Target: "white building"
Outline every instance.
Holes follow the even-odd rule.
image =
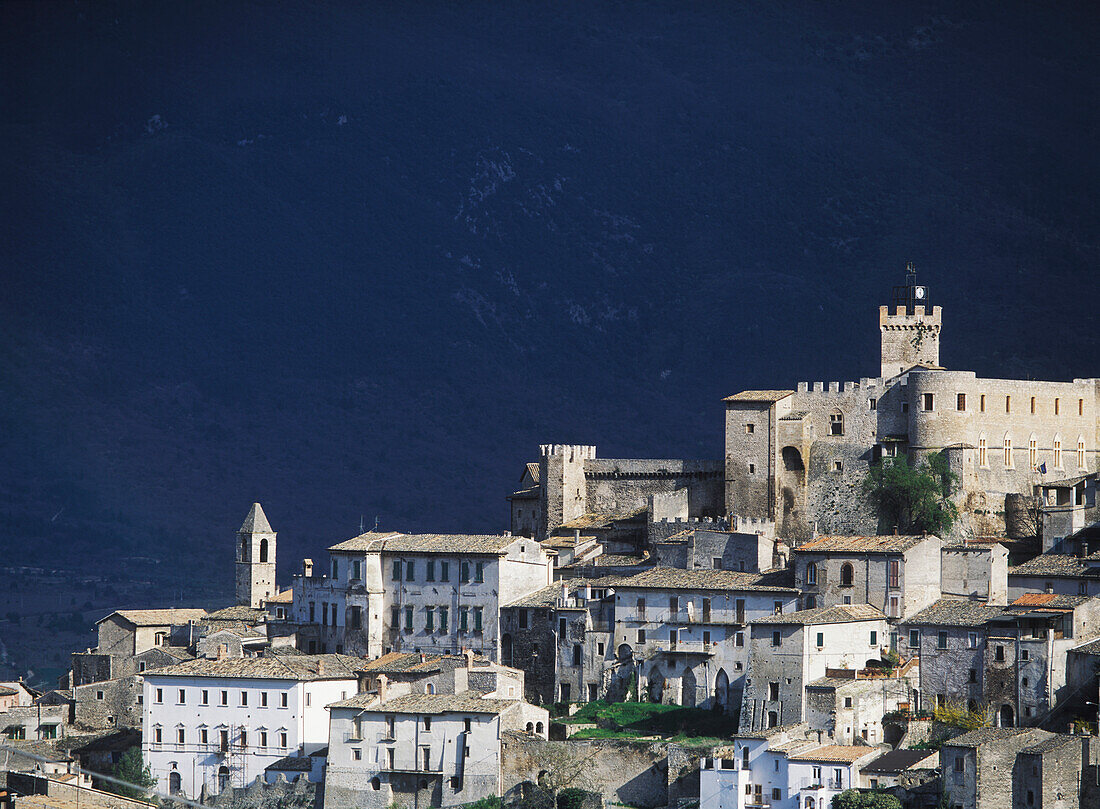
[[[264,774],[265,768],[288,755],[309,756],[328,743],[328,717],[325,706],[356,693],[358,660],[337,655],[288,655],[230,659],[197,659],[144,674],[143,755],[162,791],[198,798],[202,793],[215,794],[227,786],[242,787]]]
[[[506,730],[525,731],[545,739],[550,717],[546,710],[515,699],[503,699],[470,690],[455,694],[432,694],[412,693],[381,701],[373,694],[360,694],[329,706],[331,721],[324,801],[324,809],[347,809],[365,807],[380,809],[394,805],[436,807],[463,804],[503,792],[501,733]]]
[[[745,809],[768,806],[772,809],[829,809],[834,796],[845,790],[862,786],[859,767],[881,755],[879,748],[863,746],[822,745],[815,740],[806,739],[805,728],[796,726],[768,735],[738,735],[734,744],[714,750],[714,755],[700,761],[700,809]]]
[[[320,624],[317,651],[337,651],[376,657],[395,651],[453,654],[467,648],[499,662],[499,607],[552,583],[553,556],[531,538],[492,535],[416,535],[376,532],[362,535],[330,547],[330,564],[326,575],[314,575],[311,561],[294,581],[293,617],[296,622]]]
[[[613,581],[615,619],[613,645],[618,660],[633,660],[637,668],[639,687],[652,701],[708,707],[714,704],[729,711],[738,711],[749,659],[748,621],[797,610],[800,593],[783,580],[783,574],[759,574],[713,569],[682,570],[673,568],[656,568]]]
[[[739,727],[744,730],[758,730],[801,722],[807,719],[804,692],[806,685],[828,675],[830,669],[861,669],[878,664],[887,648],[889,626],[882,612],[868,603],[832,606],[762,617],[751,622],[749,669],[746,678]]]

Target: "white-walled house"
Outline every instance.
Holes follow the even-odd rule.
[[[829,669],[861,669],[870,664],[877,665],[888,646],[889,625],[883,612],[868,604],[851,604],[819,608],[758,618],[750,623],[750,656],[739,726],[743,731],[758,730],[801,722],[806,719],[805,687],[812,682],[826,676]]]
[[[430,694],[412,693],[381,701],[374,694],[360,694],[329,706],[331,722],[323,809],[382,808],[395,805],[443,807],[468,803],[488,796],[502,794],[501,733],[507,730],[524,731],[545,739],[550,718],[547,711],[519,700],[502,699],[471,690],[455,694]]]
[[[266,767],[289,755],[307,756],[323,748],[328,742],[328,715],[324,707],[356,693],[358,659],[335,655],[294,655],[228,659],[197,659],[144,674],[142,752],[160,790],[193,798],[219,792],[227,786],[242,787],[264,774]]]
[[[429,654],[455,654],[467,648],[499,662],[500,640],[499,607],[553,583],[553,555],[532,539],[507,535],[412,535],[400,533],[369,532],[329,547],[330,563],[326,572],[315,576],[311,562],[294,579],[293,620],[301,624],[319,624],[319,648],[311,651],[334,651],[378,657],[389,652],[421,652]]]
[[[814,738],[807,738],[804,726],[792,726],[767,735],[737,735],[733,744],[713,750],[713,755],[700,760],[700,809],[749,809],[766,806],[776,809],[829,809],[834,796],[848,789],[862,786],[859,767],[881,755],[879,748],[864,746],[823,745]]]

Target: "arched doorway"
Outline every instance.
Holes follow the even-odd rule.
[[[219,767],[217,776],[219,793],[229,787],[230,780],[229,775],[229,770],[227,766],[223,765]]]
[[[697,692],[696,694],[697,682],[696,677],[690,667],[686,667],[681,677],[681,705],[688,707],[695,707],[697,700]]]
[[[805,468],[801,453],[798,449],[792,446],[786,446],[781,451],[781,455],[784,471],[801,473],[804,472]]]
[[[729,680],[724,668],[719,670],[715,680],[714,693],[715,704],[722,710],[728,710],[729,706]]]
[[[770,728],[779,727],[779,720],[778,713],[774,710],[768,712],[768,716],[767,727]]]
[[[630,645],[624,643],[619,646],[617,652],[618,659],[621,661],[625,661],[632,658],[632,649]]]
[[[501,661],[504,666],[512,666],[513,656],[513,643],[510,634],[505,633],[501,639]]]
[[[169,792],[174,795],[180,793],[182,790],[182,781],[181,774],[177,771],[172,771],[169,776]]]
[[[1001,727],[1015,727],[1014,716],[1014,710],[1012,706],[1008,704],[1003,704],[999,712],[1000,724]]]
[[[658,667],[654,666],[650,673],[648,680],[648,693],[650,702],[657,703],[661,703],[663,699],[665,688],[665,680]]]

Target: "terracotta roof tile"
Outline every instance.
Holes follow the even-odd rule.
[[[833,762],[854,762],[866,756],[876,754],[878,749],[864,746],[826,745],[810,750],[788,756],[791,760]]]
[[[938,539],[932,535],[879,535],[877,536],[819,536],[793,549],[795,553],[808,551],[819,552],[858,553],[901,553],[927,540]]]
[[[503,553],[503,549],[522,538],[509,535],[474,535],[456,534],[450,535],[428,534],[413,535],[394,532],[368,532],[328,548],[329,552],[352,551],[398,553],[455,554],[466,553],[496,555]]]

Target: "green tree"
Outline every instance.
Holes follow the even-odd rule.
[[[862,791],[850,789],[835,796],[832,800],[831,809],[902,809],[902,804],[898,798],[886,792],[874,791]]]
[[[947,457],[941,451],[927,456],[918,469],[911,467],[905,457],[885,458],[872,466],[863,482],[863,490],[869,494],[878,506],[882,527],[886,532],[925,533],[945,536],[958,517],[957,507],[951,499],[958,487],[958,477],[949,469]]]
[[[143,760],[140,747],[135,746],[128,749],[122,756],[113,770],[114,777],[125,783],[119,783],[114,781],[106,782],[105,789],[128,798],[142,800],[146,798],[150,790],[156,783],[149,767]]]

